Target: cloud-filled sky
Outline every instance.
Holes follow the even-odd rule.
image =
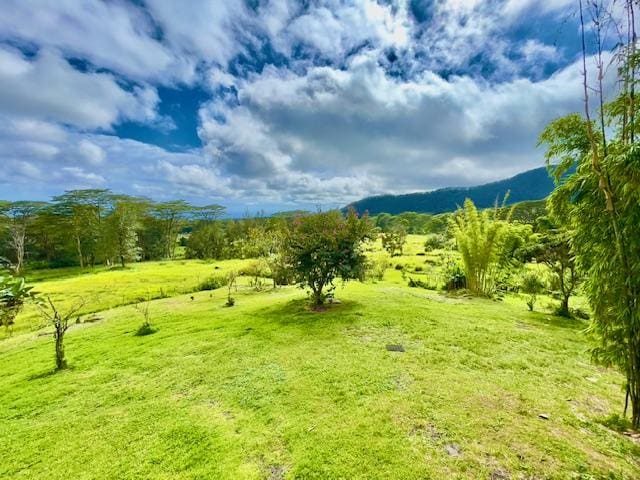
[[[542,153],[536,146],[537,135],[549,120],[581,108],[578,24],[574,0],[191,0],[185,3],[171,0],[3,0],[0,25],[0,199],[44,199],[70,188],[102,188],[162,200],[182,197],[196,204],[221,203],[233,214],[264,209],[268,212],[303,207],[336,207],[370,194],[422,191],[446,186],[471,185],[503,178],[543,164]]]

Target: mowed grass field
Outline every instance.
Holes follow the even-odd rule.
[[[225,308],[226,290],[180,294],[215,271],[236,267],[241,263],[179,261],[135,265],[129,270],[91,273],[61,272],[61,279],[46,273],[36,285],[39,291],[75,296],[96,295],[100,321],[72,326],[67,335],[66,348],[70,369],[53,374],[53,339],[25,327],[0,343],[0,478],[93,479],[542,479],[640,479],[640,447],[634,440],[608,427],[610,415],[623,411],[622,376],[591,364],[585,322],[556,318],[545,312],[528,312],[522,300],[512,296],[502,301],[450,297],[434,291],[408,288],[398,271],[391,269],[383,282],[339,286],[335,295],[343,302],[318,313],[307,309],[305,292],[293,286],[256,292],[245,285],[235,292],[236,306]],[[157,333],[143,337],[133,336],[143,318],[131,305],[119,306],[163,284],[173,296],[151,302],[151,321]],[[410,251],[396,262],[425,262]],[[405,352],[389,351],[387,345],[401,345]]]

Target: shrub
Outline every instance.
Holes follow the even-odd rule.
[[[365,279],[370,280],[374,280],[379,281],[383,280],[386,271],[389,265],[389,255],[385,253],[379,253],[379,254],[371,256],[367,259],[365,271]]]
[[[415,272],[419,272],[423,271],[423,267],[419,265],[417,266],[415,266],[414,269]]]
[[[500,266],[499,262],[507,223],[498,219],[498,208],[493,215],[487,210],[479,212],[471,200],[467,198],[462,209],[457,212],[450,223],[463,263],[467,288],[475,295],[491,295],[495,289],[495,274]]]
[[[393,227],[381,235],[382,245],[385,250],[392,256],[403,254],[403,248],[406,241],[407,232],[405,228],[402,224],[398,224],[393,226]]]
[[[220,274],[216,274],[210,276],[204,280],[198,285],[197,290],[200,291],[204,291],[215,290],[227,286],[228,282],[228,276]]]
[[[284,249],[288,262],[292,267],[296,279],[301,287],[310,289],[312,301],[315,307],[321,306],[334,290],[334,280],[339,278],[345,281],[352,279],[362,279],[366,268],[367,259],[363,251],[365,241],[373,238],[373,227],[367,217],[359,218],[354,211],[350,210],[345,218],[340,211],[333,211],[301,216],[295,219],[287,233]]]
[[[409,287],[416,288],[420,288],[432,290],[436,290],[438,288],[437,287],[419,279],[414,279],[410,277],[409,276],[408,285]]]
[[[445,268],[444,274],[445,280],[445,284],[444,288],[448,291],[460,290],[466,288],[466,279],[465,272],[462,266],[457,262],[453,261],[449,261]]]
[[[424,244],[424,248],[425,252],[430,252],[434,250],[441,249],[445,248],[447,241],[446,237],[442,235],[436,234],[429,234],[426,239]]]
[[[528,295],[526,303],[530,311],[533,311],[537,300],[538,295],[543,292],[544,288],[544,283],[538,274],[534,272],[530,271],[523,275],[521,282],[520,288],[522,292]]]

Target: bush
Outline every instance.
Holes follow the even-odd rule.
[[[419,265],[417,266],[415,266],[414,269],[415,272],[419,272],[423,271],[423,267]]]
[[[430,252],[434,250],[440,249],[444,249],[447,243],[447,239],[443,235],[435,234],[429,234],[424,244],[424,248],[425,252]]]
[[[386,271],[389,265],[390,258],[388,254],[384,253],[380,253],[367,259],[367,263],[365,273],[365,278],[369,280],[369,279],[379,281],[383,280]]]
[[[146,336],[155,333],[156,330],[152,328],[150,324],[146,323],[143,323],[138,329],[135,334],[135,336]]]
[[[532,271],[529,271],[523,275],[520,285],[520,288],[522,292],[528,295],[526,303],[530,311],[533,311],[539,294],[543,292],[545,286],[543,281],[537,273]]]
[[[394,270],[403,270],[404,266],[400,264],[396,264],[394,268],[396,269]]]
[[[200,291],[204,291],[215,290],[227,286],[228,282],[228,279],[226,275],[219,274],[215,274],[207,278],[198,285],[197,290]]]
[[[414,279],[410,277],[409,276],[408,285],[409,287],[416,288],[420,288],[432,290],[436,290],[438,288],[434,285],[431,285],[424,281],[419,279]]]
[[[458,263],[454,261],[450,261],[446,266],[444,274],[445,280],[445,284],[444,288],[448,291],[453,291],[462,289],[466,288],[466,278],[464,270],[462,266]]]

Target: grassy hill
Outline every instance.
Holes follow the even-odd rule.
[[[471,198],[478,208],[485,208],[492,207],[496,201],[502,201],[506,193],[510,191],[509,204],[527,201],[545,199],[552,191],[555,185],[544,167],[522,173],[511,178],[479,186],[460,188],[446,188],[428,192],[399,195],[385,195],[370,197],[357,201],[349,205],[361,213],[368,211],[370,215],[376,215],[382,213],[396,214],[408,211],[422,213],[430,213],[434,214],[453,211],[464,202],[465,198]]]
[[[131,305],[101,311],[99,322],[72,326],[65,346],[71,369],[53,374],[53,346],[51,338],[23,330],[0,342],[0,478],[87,479],[193,479],[202,478],[269,479],[318,478],[406,479],[410,478],[495,479],[640,478],[640,449],[633,440],[609,428],[611,414],[622,412],[621,375],[590,363],[584,322],[553,317],[546,311],[529,313],[520,297],[508,296],[503,302],[447,296],[434,291],[408,288],[399,271],[389,270],[384,281],[376,283],[351,283],[336,290],[341,302],[320,313],[307,310],[304,292],[294,287],[256,292],[242,283],[234,308],[224,308],[225,290],[180,294],[184,282],[176,271],[190,267],[205,274],[201,262],[139,264],[124,272],[99,272],[89,275],[40,275],[39,291],[51,291],[63,285],[72,295],[84,296],[98,284],[113,285],[109,275],[126,275],[141,282],[146,278],[177,278],[170,296],[151,303],[151,322],[159,331],[147,337],[133,336],[142,319]],[[411,265],[425,264],[425,258],[417,256],[422,238],[412,235],[406,255],[393,261]],[[386,350],[389,344],[402,345],[404,353]]]

